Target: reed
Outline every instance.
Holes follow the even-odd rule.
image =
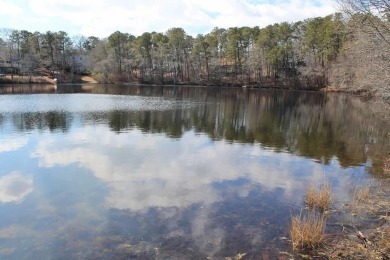
[[[363,201],[368,199],[370,194],[371,188],[370,186],[360,186],[355,189],[354,196],[353,200],[358,204]]]
[[[292,217],[290,231],[291,240],[293,249],[294,250],[309,248],[315,248],[319,246],[323,243],[325,236],[324,230],[326,223],[324,216],[313,210],[303,215],[301,214],[297,216]]]
[[[325,184],[321,186],[318,190],[311,184],[306,192],[305,197],[305,202],[307,206],[311,209],[318,208],[324,211],[329,209],[331,206],[333,202],[333,197],[331,193],[331,189],[329,183],[325,183]]]
[[[390,176],[390,157],[388,157],[388,158],[384,160],[383,170],[384,174],[389,174]]]
[[[365,209],[365,207],[361,205],[363,203],[369,199],[371,191],[371,186],[369,185],[365,186],[360,186],[356,187],[353,195],[351,207],[352,213],[352,215],[357,215],[361,213],[361,211]]]

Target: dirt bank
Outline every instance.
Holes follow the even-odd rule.
[[[9,75],[5,75],[7,76],[1,76],[0,79],[0,83],[7,84],[51,84],[55,84],[55,83],[54,79],[46,76],[22,76],[14,75],[13,77]]]
[[[89,76],[85,76],[79,75],[71,77],[69,76],[64,76],[60,81],[56,81],[53,77],[45,76],[20,76],[16,75],[12,77],[11,75],[7,75],[5,76],[1,76],[0,79],[0,84],[49,84],[70,83],[98,83],[96,80]]]

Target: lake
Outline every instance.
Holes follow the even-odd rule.
[[[290,218],[304,207],[303,198],[309,184],[320,185],[329,181],[337,201],[345,201],[353,197],[354,187],[377,181],[383,158],[389,150],[389,125],[374,116],[356,99],[342,94],[272,90],[178,86],[60,85],[56,87],[43,85],[3,85],[0,91],[0,258],[14,259],[197,259],[233,257],[240,253],[246,253],[247,259],[258,259],[291,249],[288,241]]]

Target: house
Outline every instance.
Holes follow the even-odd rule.
[[[17,59],[7,59],[2,56],[0,56],[0,73],[3,74],[7,72],[9,73],[13,70],[14,73],[19,71],[21,67],[21,64],[19,60]]]
[[[71,59],[70,64],[74,72],[79,73],[85,73],[87,70],[87,65],[88,67],[87,61],[87,57],[84,55],[75,55],[71,57]]]
[[[10,61],[5,59],[4,57],[0,56],[0,68],[10,67]]]

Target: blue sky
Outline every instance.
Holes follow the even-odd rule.
[[[317,0],[313,1],[305,0],[166,0],[162,1],[152,0],[67,0],[0,0],[0,28],[23,29],[30,31],[65,31],[72,35],[81,34],[87,36],[107,37],[113,32],[118,30],[136,35],[153,31],[164,32],[171,27],[183,27],[187,33],[194,35],[211,31],[215,27],[227,28],[234,26],[257,26],[264,27],[269,24],[286,21],[292,22],[318,16],[325,16],[336,11],[336,5],[334,0]]]

